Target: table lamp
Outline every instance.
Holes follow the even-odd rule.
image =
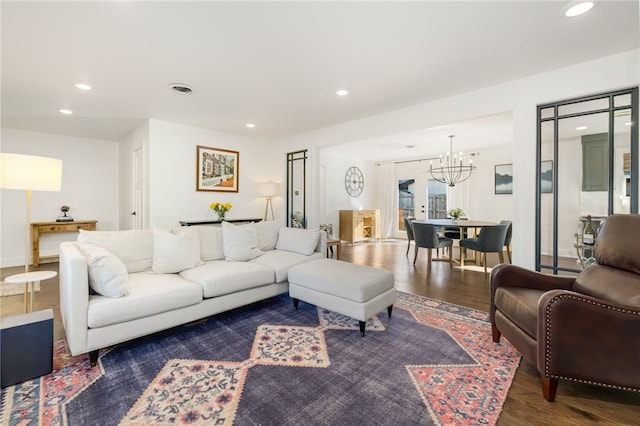
[[[31,219],[31,191],[61,191],[62,165],[62,160],[52,158],[28,155],[5,153],[0,153],[0,188],[7,189],[26,190],[27,199],[26,220],[25,259],[25,273],[29,271],[29,248],[30,232],[29,228]]]
[[[272,203],[272,198],[278,194],[278,184],[274,182],[266,182],[259,185],[259,195],[266,198],[266,202],[264,218],[263,220],[266,221],[267,219],[267,215],[270,208],[271,211],[272,221],[274,218]]]

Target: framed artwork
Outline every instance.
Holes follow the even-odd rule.
[[[512,164],[504,164],[500,165],[495,165],[495,194],[512,194],[513,188],[513,177]]]
[[[546,161],[541,161],[541,177],[540,183],[541,193],[553,193],[553,160],[548,160]]]
[[[228,150],[201,146],[197,146],[197,176],[196,191],[202,191],[225,192],[239,192],[239,152]]]

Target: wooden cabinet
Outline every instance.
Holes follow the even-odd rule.
[[[379,225],[380,221],[379,216],[379,210],[340,210],[340,239],[352,243],[369,238],[380,238],[380,234]]]
[[[609,191],[609,145],[607,132],[600,134],[586,135],[582,136],[582,174],[583,172],[582,187],[583,191]]]

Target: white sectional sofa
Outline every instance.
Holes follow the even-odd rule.
[[[61,243],[59,268],[60,284],[60,309],[70,351],[74,355],[89,353],[92,363],[97,361],[99,349],[288,292],[288,269],[295,265],[326,257],[326,234],[320,231],[282,227],[276,222],[263,222],[237,226],[223,221],[222,227],[208,226],[182,227],[171,230],[83,231],[75,242]]]

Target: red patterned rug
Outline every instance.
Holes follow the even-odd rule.
[[[385,424],[483,425],[496,423],[520,359],[519,355],[504,338],[500,344],[493,344],[486,313],[417,296],[400,293],[391,319],[383,312],[368,322],[366,337],[360,337],[357,321],[302,303],[297,311],[293,310],[291,299],[285,295],[102,351],[97,367],[91,368],[86,357],[70,357],[64,341],[56,342],[53,374],[3,389],[0,424],[19,425],[239,424],[288,425],[311,424]]]

